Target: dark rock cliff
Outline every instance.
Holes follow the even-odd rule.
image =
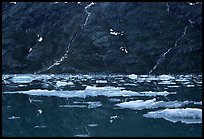
[[[75,2],[70,2],[66,3],[62,2],[57,3],[39,2],[18,2],[15,4],[6,2],[2,4],[2,67],[3,73],[91,73],[99,72],[116,73],[127,73],[146,74],[152,69],[152,74],[171,73],[201,73],[202,69],[202,3],[191,5],[186,2],[99,2],[94,3],[86,2],[79,3]],[[156,64],[155,70],[153,68]]]

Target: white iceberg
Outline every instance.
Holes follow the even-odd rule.
[[[149,112],[148,113],[143,115],[144,117],[149,118],[163,118],[168,121],[175,123],[179,121],[183,123],[190,124],[197,124],[195,123],[201,124],[202,122],[202,109],[196,108],[182,108],[178,109],[166,109],[157,111]]]
[[[175,108],[184,106],[192,102],[190,101],[179,102],[177,101],[171,101],[167,102],[161,101],[156,101],[156,98],[153,99],[147,100],[146,101],[142,100],[138,100],[134,101],[124,102],[116,104],[115,106],[118,106],[123,108],[127,108],[135,110],[151,109],[158,108]]]

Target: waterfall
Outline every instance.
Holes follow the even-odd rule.
[[[86,10],[87,16],[85,22],[83,25],[83,27],[85,27],[87,23],[91,13],[87,10],[93,5],[95,5],[95,3],[93,2],[91,3],[85,7],[85,12]]]
[[[47,68],[40,70],[36,72],[34,72],[34,74],[38,74],[43,72],[46,71],[47,71],[58,65],[59,65],[66,59],[71,45],[75,38],[77,37],[78,33],[76,32],[72,39],[71,38],[71,42],[68,44],[65,54],[60,58],[61,59],[54,62],[54,63]],[[85,22],[82,27],[81,29],[83,29],[86,25],[88,20],[91,13],[89,12],[88,11],[89,8],[93,5],[95,5],[95,3],[93,2],[89,4],[85,7],[85,10],[87,14],[87,16]]]
[[[148,73],[149,74],[150,74],[154,71],[152,70],[155,70],[158,66],[165,58],[166,54],[168,54],[173,47],[169,48],[165,53],[163,53],[155,65]],[[174,45],[175,48],[178,44],[178,43],[181,39],[182,38],[186,35],[186,33],[188,26],[185,26],[184,31],[181,36],[177,39]]]
[[[170,10],[168,2],[166,2],[167,9],[168,13]]]

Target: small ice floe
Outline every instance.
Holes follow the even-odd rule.
[[[39,35],[37,35],[38,39],[37,38],[38,42],[42,42],[43,38]]]
[[[22,76],[18,75],[20,76],[15,76],[10,79],[12,82],[17,83],[29,83],[33,81],[35,79],[29,76]]]
[[[35,102],[43,102],[43,100],[38,100],[30,99],[29,97],[29,101],[30,103]]]
[[[107,83],[107,81],[105,80],[96,80],[96,83]]]
[[[179,121],[182,123],[189,124],[201,124],[202,122],[202,109],[196,108],[179,108],[175,109],[167,109],[156,111],[148,112],[148,113],[143,115],[144,117],[149,118],[162,118],[168,121],[175,123]]]
[[[170,88],[178,88],[180,86],[175,85],[173,86],[167,86]]]
[[[72,82],[67,82],[57,81],[56,85],[59,87],[62,86],[70,85],[74,85],[74,83]]]
[[[198,102],[194,102],[195,105],[202,105],[202,101]]]
[[[161,81],[163,82],[158,82],[158,84],[177,84],[175,82],[169,81]]]
[[[111,124],[112,123],[114,119],[115,121],[116,118],[120,118],[116,115],[115,116],[111,116],[110,119]]]
[[[21,119],[19,118],[21,117],[11,116],[13,117],[8,117],[9,120]]]
[[[81,4],[81,2],[77,2],[77,4]]]
[[[42,114],[42,110],[40,108],[38,111],[39,114]]]
[[[84,105],[61,105],[58,107],[69,108],[86,108],[88,106]]]
[[[89,109],[96,108],[102,106],[101,102],[97,101],[99,102],[86,102],[89,104],[87,108]]]
[[[76,134],[78,135],[74,135],[74,137],[89,137],[91,135],[87,134]]]
[[[127,49],[124,47],[120,47],[120,50],[123,52],[128,53]]]
[[[99,125],[95,124],[90,124],[86,126],[93,127],[97,127]]]
[[[158,108],[175,108],[184,106],[190,103],[193,103],[189,101],[180,102],[176,101],[163,102],[165,101],[156,101],[156,98],[153,99],[147,100],[146,101],[142,100],[138,100],[134,101],[124,102],[116,104],[115,106],[118,106],[123,108],[127,108],[135,110],[151,109]]]
[[[28,85],[21,84],[17,85],[20,87],[24,87]]]
[[[38,126],[34,126],[34,128],[46,128],[48,126],[41,125],[43,126],[36,125]]]
[[[188,4],[192,6],[198,4],[202,4],[202,2],[193,2],[195,3],[188,2]]]
[[[30,53],[32,50],[32,48],[30,48],[29,51]]]
[[[195,87],[195,85],[185,85],[188,87]]]
[[[12,4],[17,4],[17,2],[9,2]]]
[[[157,77],[161,80],[166,80],[175,79],[175,77],[170,75],[161,75]]]
[[[131,79],[137,79],[138,77],[138,75],[132,74],[131,73],[128,77]]]
[[[111,27],[110,32],[111,35],[117,35],[115,36],[120,35],[124,35],[124,31],[120,32],[115,32]]]

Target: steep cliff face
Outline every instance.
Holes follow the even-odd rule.
[[[2,65],[3,73],[60,73],[97,72],[120,73],[134,73],[138,74],[157,73],[200,73],[202,65],[202,4],[198,3],[193,5],[185,2],[161,2],[157,3],[131,2],[98,2],[94,3],[84,2],[80,3],[74,2],[62,2],[56,3],[40,2],[36,3],[26,2],[17,2],[16,4],[10,3],[3,3],[2,20]]]

